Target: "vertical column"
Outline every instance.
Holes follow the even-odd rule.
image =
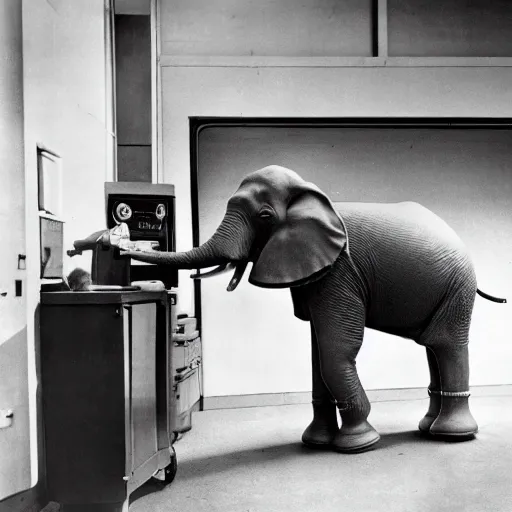
[[[388,57],[388,41],[387,18],[387,0],[378,0],[378,57]]]
[[[151,138],[152,158],[151,179],[152,183],[157,183],[161,182],[159,175],[159,138],[160,134],[159,125],[159,115],[158,111],[160,86],[159,85],[159,34],[157,12],[157,4],[156,0],[151,0],[150,11],[150,32],[151,54],[151,110],[152,114],[151,119]]]
[[[104,19],[105,64],[105,129],[106,159],[106,172],[105,181],[117,181],[117,146],[115,120],[115,88],[114,65],[114,0],[104,0],[104,8],[105,12]]]
[[[388,57],[388,42],[387,19],[387,0],[374,0],[372,6],[373,28],[372,32],[373,44],[373,57]]]

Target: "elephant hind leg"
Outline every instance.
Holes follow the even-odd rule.
[[[434,394],[440,406],[439,413],[430,426],[429,433],[433,435],[466,438],[472,438],[478,431],[477,424],[470,411],[469,404],[469,374],[468,345],[452,347],[436,347],[432,349],[439,367],[441,391],[431,390],[431,399]]]
[[[429,433],[431,426],[438,416],[441,410],[441,394],[440,396],[441,387],[439,369],[435,355],[431,348],[426,347],[426,351],[430,376],[430,384],[428,388],[429,394],[429,407],[426,414],[419,424],[419,430],[423,433]]]
[[[474,295],[462,289],[457,293],[439,309],[434,316],[431,323],[418,342],[427,347],[431,377],[431,383],[430,392],[431,398],[429,410],[419,425],[420,430],[424,431],[428,428],[428,434],[447,437],[470,438],[478,431],[478,426],[469,409],[469,367],[468,340],[470,323],[474,299]]]

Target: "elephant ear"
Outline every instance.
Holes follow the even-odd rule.
[[[342,220],[335,211],[329,199],[314,184],[304,183],[288,206],[285,220],[277,225],[254,265],[249,278],[249,283],[266,288],[282,288],[301,285],[318,278],[330,268],[347,244],[346,231]]]

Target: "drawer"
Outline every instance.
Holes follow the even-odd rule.
[[[176,376],[192,368],[197,367],[201,360],[202,352],[201,338],[198,337],[193,340],[181,343],[174,341],[172,348],[173,352],[172,357],[172,375]]]

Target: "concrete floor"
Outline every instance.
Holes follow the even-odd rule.
[[[310,405],[302,405],[207,411],[194,414],[192,431],[175,444],[178,460],[178,471],[175,482],[160,491],[151,483],[138,490],[129,512],[317,512],[380,512],[512,512],[512,396],[471,397],[472,410],[481,430],[476,440],[462,443],[450,443],[423,439],[416,434],[417,422],[427,410],[427,400],[384,402],[372,404],[370,421],[383,437],[374,451],[353,455],[314,451],[299,443],[302,432],[311,419]]]

